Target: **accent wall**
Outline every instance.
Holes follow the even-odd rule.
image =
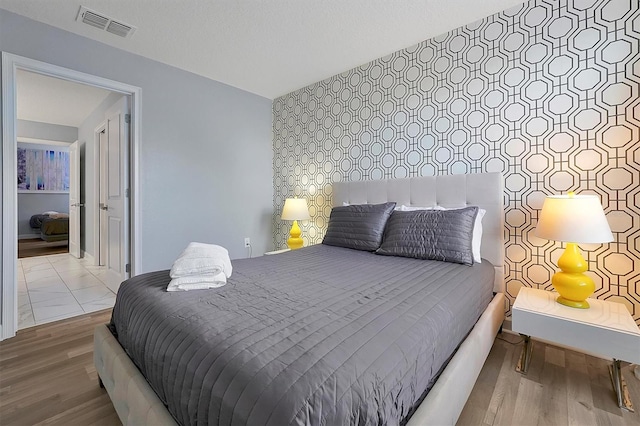
[[[534,0],[397,52],[276,99],[273,104],[274,162],[274,244],[279,248],[285,244],[290,224],[278,218],[286,197],[297,196],[307,198],[312,219],[301,223],[306,244],[321,243],[331,209],[331,182],[479,172],[503,172],[505,189],[505,278],[508,298],[512,304],[521,286],[551,289],[550,279],[562,250],[560,243],[539,239],[532,234],[545,196],[572,191],[599,195],[615,238],[613,244],[581,245],[597,288],[595,297],[624,303],[640,324],[640,96],[640,14],[638,1],[557,0],[553,1]]]

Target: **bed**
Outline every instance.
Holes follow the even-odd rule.
[[[362,251],[319,245],[284,254],[234,262],[234,275],[219,296],[188,291],[178,298],[163,291],[168,279],[167,270],[135,277],[120,287],[114,314],[117,341],[109,327],[99,326],[95,333],[94,365],[121,419],[127,424],[205,423],[209,418],[220,424],[334,424],[337,418],[343,424],[376,423],[453,424],[459,416],[505,315],[502,282],[502,179],[499,173],[416,178],[383,181],[334,183],[333,204],[374,204],[391,200],[404,205],[456,207],[474,204],[487,210],[483,224],[482,263],[470,267],[441,262],[382,256]],[[468,313],[467,325],[444,327]],[[323,388],[308,380],[306,374],[318,376]],[[438,291],[448,294],[436,304],[433,298]],[[178,358],[163,358],[182,347]],[[328,357],[318,357],[318,346],[328,353]],[[436,312],[425,322],[422,312]],[[396,375],[411,377],[408,382],[398,381]],[[200,382],[209,382],[209,387],[201,391]],[[423,283],[426,276],[432,280],[427,288]],[[197,305],[214,307],[202,312]],[[161,327],[148,328],[156,321]],[[484,286],[478,294],[470,292]]]
[[[58,214],[60,213],[52,214],[45,213],[41,214],[32,215],[29,222],[31,228],[39,232],[41,239],[48,242],[55,242],[68,240],[69,234],[69,218],[67,214]]]

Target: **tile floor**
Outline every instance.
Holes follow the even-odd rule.
[[[110,289],[107,284],[105,267],[95,266],[84,259],[77,259],[68,254],[58,254],[46,256],[18,259],[18,329],[21,329],[113,307],[115,300],[115,289]]]

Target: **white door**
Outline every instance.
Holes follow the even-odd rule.
[[[106,265],[108,244],[107,231],[107,211],[103,207],[108,205],[107,198],[108,157],[106,129],[99,134],[99,221],[99,228],[98,232],[99,240],[99,250],[98,263],[101,267]]]
[[[125,96],[117,102],[106,112],[107,167],[107,174],[106,205],[102,206],[106,213],[107,255],[106,264],[108,285],[111,289],[116,291],[122,281],[128,278],[129,274],[129,216],[129,199],[128,195],[129,181],[128,167],[129,159],[129,137],[128,111],[128,98]]]
[[[80,258],[80,212],[82,205],[80,202],[80,156],[78,140],[69,146],[69,234],[68,242],[69,248],[69,253],[76,258]]]

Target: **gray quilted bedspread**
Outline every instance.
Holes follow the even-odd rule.
[[[491,299],[494,269],[487,261],[471,266],[443,262],[384,256],[342,248],[317,245],[283,254],[233,261],[233,274],[226,286],[216,289],[181,292],[165,292],[169,279],[168,270],[136,276],[121,285],[113,313],[112,328],[119,341],[180,425],[397,425],[407,420]]]

